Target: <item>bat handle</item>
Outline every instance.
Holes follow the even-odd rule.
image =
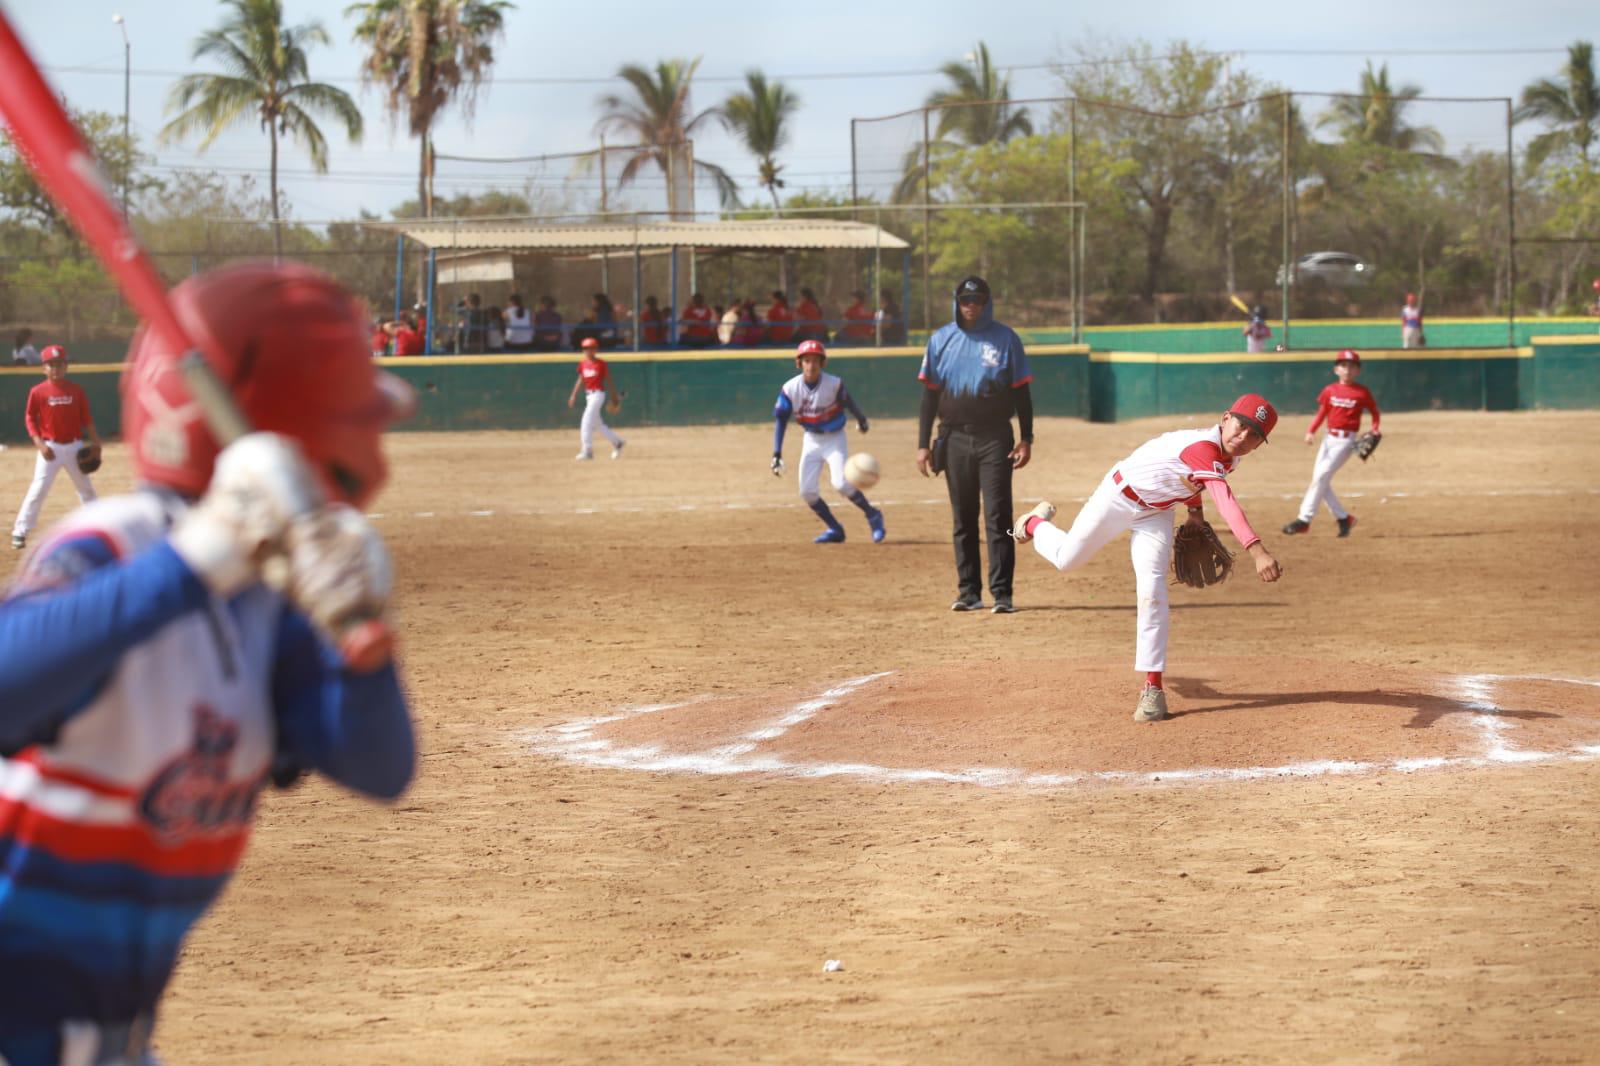
[[[380,619],[365,619],[346,627],[338,637],[337,647],[343,662],[358,673],[369,673],[381,667],[392,657],[395,636],[389,626]]]

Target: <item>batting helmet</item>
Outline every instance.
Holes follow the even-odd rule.
[[[580,343],[580,348],[584,351],[597,351],[600,346],[598,338],[591,336],[585,336]]]
[[[1335,363],[1352,363],[1358,366],[1361,364],[1361,356],[1355,350],[1349,349],[1343,349],[1336,356]]]
[[[300,264],[257,261],[232,264],[186,279],[169,294],[178,321],[254,429],[281,434],[296,440],[330,498],[361,506],[375,494],[387,476],[379,436],[390,422],[409,413],[415,401],[407,384],[375,368],[367,346],[365,309],[350,293],[326,275]],[[121,381],[123,429],[138,479],[196,497],[205,491],[220,447],[180,373],[180,352],[146,326],[134,339]]]
[[[44,348],[40,354],[41,363],[49,363],[59,361],[65,361],[69,358],[64,347],[60,345],[51,345]]]
[[[808,355],[820,356],[824,366],[827,358],[826,346],[820,341],[813,339],[809,339],[800,343],[796,351],[796,365],[799,369],[802,365],[802,358]]]

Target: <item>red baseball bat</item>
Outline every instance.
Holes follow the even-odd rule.
[[[39,183],[58,204],[112,276],[128,302],[169,351],[191,353],[182,360],[183,375],[213,432],[224,445],[250,429],[235,403],[196,350],[175,315],[154,264],[117,209],[95,159],[0,8],[0,118]],[[344,662],[360,671],[374,669],[387,659],[393,644],[392,634],[380,619],[358,621],[336,636]]]

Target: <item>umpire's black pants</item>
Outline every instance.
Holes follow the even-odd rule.
[[[1011,598],[1016,546],[1009,533],[1012,523],[1012,464],[1009,454],[1015,445],[1010,421],[996,426],[969,425],[957,426],[948,433],[946,448],[946,481],[953,514],[953,536],[960,597],[981,598],[982,586],[979,526],[980,493],[989,549],[989,590],[993,598]]]

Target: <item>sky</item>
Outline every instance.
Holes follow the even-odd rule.
[[[1081,42],[1149,43],[1159,52],[1175,41],[1234,55],[1234,68],[1300,92],[1354,91],[1366,62],[1388,63],[1394,83],[1419,85],[1428,96],[1516,97],[1531,80],[1558,75],[1569,43],[1596,28],[1592,0],[1531,0],[1512,9],[1501,0],[1349,0],[1321,5],[1143,0],[1091,5],[1063,0],[924,1],[919,4],[824,0],[777,5],[708,0],[693,3],[518,0],[497,48],[496,80],[485,88],[472,119],[447,111],[434,133],[440,154],[515,156],[579,151],[596,146],[597,96],[626,88],[614,76],[619,65],[703,56],[692,102],[696,110],[715,104],[742,84],[744,70],[758,67],[801,97],[789,146],[779,155],[790,188],[849,192],[852,120],[918,108],[944,81],[936,69],[985,41],[996,67],[1008,68],[1013,98],[1063,95],[1053,64],[1074,59]],[[269,142],[253,123],[229,132],[200,154],[193,141],[157,146],[168,92],[179,74],[203,68],[190,58],[194,39],[223,20],[218,0],[0,0],[4,10],[55,86],[78,108],[124,112],[124,26],[129,44],[131,128],[163,175],[185,168],[255,174],[265,187]],[[348,90],[365,113],[367,131],[361,145],[350,146],[326,124],[331,172],[318,177],[303,150],[288,144],[281,155],[281,182],[296,219],[314,221],[355,217],[362,209],[379,215],[416,194],[417,145],[386,116],[380,94],[359,84],[360,51],[341,3],[284,0],[286,22],[322,21],[333,42],[310,53],[311,76]],[[1456,129],[1441,106],[1423,116],[1453,139],[1489,147],[1504,141],[1503,106],[1481,105]],[[726,133],[697,137],[694,155],[723,165],[756,200],[755,161]]]

